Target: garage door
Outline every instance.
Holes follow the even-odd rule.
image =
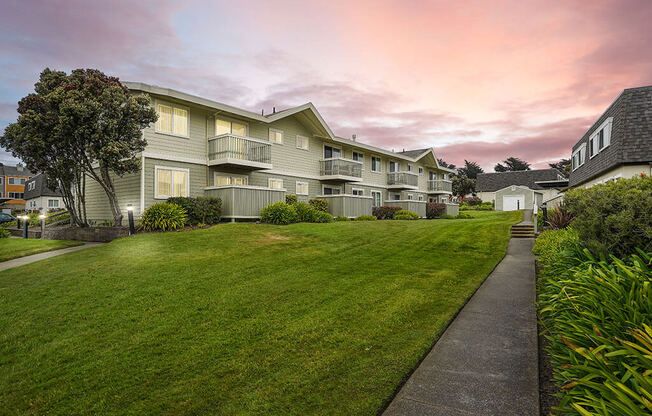
[[[503,196],[503,211],[510,211],[519,210],[524,208],[524,196],[523,195],[519,196]]]

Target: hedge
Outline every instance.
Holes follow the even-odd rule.
[[[403,209],[401,207],[391,206],[380,206],[372,208],[372,215],[376,217],[376,218],[380,220],[389,219],[393,219],[396,212],[397,212]]]
[[[325,199],[319,198],[309,199],[309,205],[320,211],[327,212],[328,210],[328,201]]]
[[[191,197],[173,197],[167,199],[167,202],[179,206],[185,210],[187,217],[186,224],[190,225],[205,224],[215,224],[219,222],[221,218],[221,201],[219,198],[211,197],[199,197],[195,198]]]
[[[185,209],[179,205],[165,202],[166,203],[155,203],[143,212],[140,224],[141,228],[147,231],[169,231],[183,228],[187,221],[187,215]]]
[[[394,214],[393,219],[398,220],[418,220],[419,218],[418,214],[414,212],[407,210],[399,210]]]
[[[438,218],[445,213],[446,205],[445,203],[426,203],[426,217],[429,219]]]

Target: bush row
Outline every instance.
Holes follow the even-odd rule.
[[[569,415],[649,414],[650,408],[649,394],[652,389],[649,374],[652,363],[652,331],[648,325],[652,319],[652,286],[652,259],[642,252],[620,259],[614,256],[597,258],[582,246],[581,233],[573,226],[567,229],[546,231],[537,238],[533,252],[539,256],[538,307],[540,319],[549,343],[548,351],[553,368],[553,377],[560,389],[557,395],[560,399],[559,414]]]
[[[216,224],[220,221],[221,215],[221,199],[214,197],[198,197],[194,198],[190,197],[172,197],[167,200],[168,203],[176,205],[184,209],[186,213],[186,225],[211,224]]]
[[[315,207],[317,206],[322,207],[319,203],[314,205],[300,202],[289,204],[286,202],[278,202],[266,206],[261,212],[261,221],[272,224],[283,225],[300,222],[327,223],[333,221],[333,217],[328,213]],[[325,200],[319,200],[327,203]]]

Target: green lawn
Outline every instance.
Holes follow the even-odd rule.
[[[276,226],[248,224],[222,224],[208,229],[186,232],[140,235],[0,273],[0,402],[5,413],[17,414],[131,414],[373,415],[383,408],[455,314],[504,255],[511,225],[520,220],[520,213],[475,212],[472,220],[388,221]]]
[[[4,239],[0,239],[0,262],[16,258],[54,250],[81,245],[83,243],[75,241],[57,240],[25,239],[6,238]]]

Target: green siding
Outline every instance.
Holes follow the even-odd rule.
[[[189,170],[189,196],[196,197],[204,195],[204,189],[207,185],[207,166],[203,165],[157,159],[145,158],[145,196],[144,200],[145,204],[145,209],[156,202],[162,202],[166,199],[155,199],[155,166],[163,167],[182,168]]]
[[[91,221],[98,223],[108,221],[112,221],[113,217],[109,208],[108,199],[104,190],[96,181],[89,177],[86,178],[86,204],[87,218]],[[119,204],[126,218],[127,210],[127,205],[131,204],[137,211],[140,206],[140,173],[126,175],[119,177],[115,175],[111,175]]]

